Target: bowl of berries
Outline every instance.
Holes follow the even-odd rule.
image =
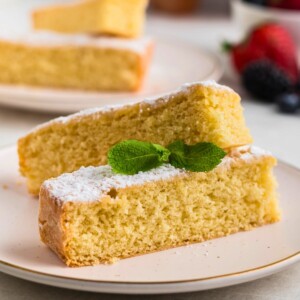
[[[226,41],[223,45],[224,50],[229,54],[232,64],[237,72],[240,76],[241,82],[245,88],[255,99],[268,103],[276,103],[280,111],[286,113],[293,113],[300,112],[300,78],[298,54],[298,49],[293,37],[287,29],[278,23],[268,22],[253,27],[239,43],[234,44]]]
[[[233,18],[244,32],[247,32],[257,25],[268,21],[275,22],[281,25],[287,29],[293,37],[296,43],[300,46],[300,0],[231,0],[232,8]]]

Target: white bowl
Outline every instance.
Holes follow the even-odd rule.
[[[274,21],[280,24],[286,28],[291,33],[294,38],[296,43],[300,46],[300,11],[294,11],[282,9],[264,7],[257,5],[244,2],[241,0],[232,0],[231,2],[233,17],[236,22],[244,34],[248,32],[255,26],[262,23],[270,21]]]

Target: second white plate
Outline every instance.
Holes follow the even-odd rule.
[[[111,93],[89,92],[69,90],[38,88],[23,86],[0,85],[0,104],[7,106],[40,111],[62,113],[70,113],[90,107],[118,104],[132,103],[147,97],[157,96],[166,93],[175,89],[187,82],[206,80],[210,79],[219,80],[223,72],[222,66],[218,58],[214,54],[207,52],[196,46],[177,41],[170,41],[162,39],[156,39],[155,50],[149,73],[146,79],[144,86],[141,91],[134,93]]]

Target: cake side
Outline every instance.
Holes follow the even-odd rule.
[[[165,178],[157,178],[150,180],[145,180],[145,173],[137,176],[144,176],[144,180],[138,184],[130,184],[111,187],[97,199],[95,193],[90,200],[81,199],[82,193],[76,193],[78,198],[65,198],[57,193],[56,186],[63,179],[57,178],[45,183],[41,188],[40,217],[39,216],[41,239],[54,250],[68,266],[79,266],[113,262],[118,259],[152,252],[229,235],[238,231],[249,230],[262,225],[278,221],[280,217],[276,195],[276,184],[271,170],[277,161],[269,154],[255,154],[250,151],[244,153],[240,151],[231,154],[216,168],[212,171],[205,173],[186,172],[181,170],[176,174],[170,169],[162,173],[172,175]],[[48,223],[48,220],[58,220],[64,225],[57,230],[56,222]],[[106,181],[100,180],[105,186]],[[59,237],[53,236],[53,232]]]
[[[63,255],[65,244],[66,237],[64,225],[64,221],[66,218],[62,207],[59,204],[58,206],[56,201],[48,201],[49,199],[53,198],[46,189],[42,189],[40,197],[39,214],[39,227],[40,231],[41,239],[46,244],[58,255]],[[61,256],[61,259],[64,260],[64,256]],[[47,227],[47,231],[43,230]]]
[[[129,0],[125,1],[121,0],[84,0],[66,4],[55,5],[38,9],[33,12],[32,17],[33,25],[35,29],[45,29],[63,33],[81,33],[104,34],[126,37],[140,37],[143,31],[145,16],[145,12],[148,2],[147,0]]]
[[[129,41],[124,43],[118,40],[108,42],[107,39],[96,38],[92,39],[69,39],[75,44],[59,44],[59,40],[51,45],[45,45],[42,37],[33,40],[28,44],[20,42],[0,41],[0,54],[2,58],[0,64],[0,82],[7,84],[19,84],[46,87],[79,89],[86,90],[115,91],[135,91],[141,86],[147,67],[149,63],[151,50],[153,46],[149,39],[149,42],[141,41],[140,47],[144,49],[144,53],[139,49],[133,45],[131,50]],[[132,41],[133,44],[138,44],[138,41]],[[41,43],[37,43],[40,39]]]
[[[195,84],[186,85],[186,89],[190,90],[191,97],[198,104],[195,108],[195,122],[197,122],[196,118],[199,117],[198,131],[201,135],[201,139],[204,141],[211,141],[221,147],[226,148],[241,146],[243,145],[252,143],[253,141],[245,122],[243,111],[243,108],[240,103],[241,100],[238,94],[229,89],[217,87],[209,81],[204,83],[203,88],[199,90],[199,86]],[[206,122],[200,122],[201,118]]]
[[[102,33],[112,35],[122,36],[127,38],[134,37],[139,37],[143,34],[146,15],[146,9],[148,5],[149,0],[131,0],[127,1],[117,0],[105,0],[101,2],[101,7],[98,12],[97,24]]]
[[[140,58],[137,69],[137,78],[136,85],[134,88],[135,92],[143,88],[142,87],[145,81],[146,74],[148,73],[150,66],[151,61],[153,56],[154,48],[154,44],[152,41],[147,48],[144,54],[145,55],[140,56]]]
[[[28,180],[28,187],[30,192],[38,194],[41,183],[48,178],[55,177],[66,172],[71,172],[78,169],[82,166],[96,166],[106,164],[106,158],[108,149],[115,144],[125,139],[134,139],[156,143],[165,146],[176,140],[182,140],[189,145],[205,141],[214,143],[220,147],[227,148],[252,143],[252,138],[243,119],[239,96],[230,89],[211,83],[194,83],[166,96],[131,105],[88,110],[65,118],[60,118],[40,126],[18,141],[18,147],[20,171]],[[210,99],[219,103],[213,105]]]
[[[98,29],[97,24],[97,19],[100,0],[82,0],[71,3],[64,4],[47,6],[43,7],[37,9],[32,12],[32,25],[35,30],[50,30],[56,32],[71,34],[82,33],[90,33],[95,32],[96,34]]]

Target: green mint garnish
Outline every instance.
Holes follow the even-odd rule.
[[[161,166],[163,163],[168,162],[168,158],[170,154],[169,150],[159,145],[135,140],[127,140],[117,144],[110,149],[108,153],[108,162],[112,169],[116,173],[131,175],[135,174],[141,171],[147,171],[154,168]]]
[[[190,171],[199,172],[207,172],[215,168],[219,164],[226,154],[224,150],[212,143],[204,142],[193,145],[187,145],[182,141],[175,141],[167,147],[171,153],[169,160],[170,164],[178,168],[183,168]]]
[[[160,145],[151,143],[134,140],[127,140],[117,144],[110,149],[108,153],[108,162],[115,173],[130,175],[136,174],[141,171],[146,171],[160,166],[164,163],[169,163],[177,168],[182,168],[190,171],[199,172],[206,172],[215,168],[226,154],[227,153],[214,144],[206,142],[200,143],[193,145],[187,145],[182,141],[175,141],[166,148]]]

